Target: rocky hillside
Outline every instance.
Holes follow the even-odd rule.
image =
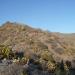
[[[56,33],[45,31],[40,30],[42,29],[36,29],[32,28],[27,25],[20,24],[16,23],[7,22],[5,23],[4,24],[0,26],[0,44],[6,45],[12,48],[13,51],[25,50],[23,51],[30,56],[33,54],[35,54],[40,57],[40,56],[44,58],[44,59],[47,58],[43,56],[46,55],[48,58],[47,54],[52,56],[53,57],[55,61],[59,61],[63,59],[64,60],[71,60],[75,59],[75,37],[74,39],[75,35],[75,34],[66,34]]]

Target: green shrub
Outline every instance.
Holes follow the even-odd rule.
[[[9,47],[4,45],[0,45],[0,56],[1,54],[4,58],[8,58],[11,51],[12,51]]]

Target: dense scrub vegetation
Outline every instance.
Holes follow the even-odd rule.
[[[11,60],[13,60],[12,63],[8,63],[9,66],[6,66],[7,70],[1,66],[0,67],[0,75],[75,75],[75,66],[73,69],[71,62],[69,61],[64,62],[63,60],[60,62],[56,62],[53,58],[51,54],[46,50],[41,53],[41,55],[37,56],[36,54],[32,54],[29,56],[28,57],[23,54],[23,52],[16,52],[16,53],[12,51],[12,49],[7,46],[3,45],[0,45],[0,61],[2,61],[5,57],[7,62],[8,59],[9,61],[8,62]],[[13,62],[16,58],[17,61],[15,63]],[[4,70],[2,73],[1,68],[5,69]]]

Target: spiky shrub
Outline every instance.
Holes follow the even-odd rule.
[[[0,45],[0,55],[1,55],[5,58],[9,58],[9,53],[10,55],[11,49],[9,47],[4,45]]]
[[[49,61],[48,61],[47,65],[48,71],[53,72],[55,71],[55,64],[53,62]]]

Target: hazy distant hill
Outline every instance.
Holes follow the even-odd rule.
[[[42,54],[46,51],[53,56],[55,60],[59,61],[59,59],[62,60],[62,59],[65,60],[71,60],[75,58],[75,36],[74,32],[73,34],[68,34],[56,33],[45,31],[43,31],[39,29],[35,29],[31,27],[30,27],[27,25],[20,24],[16,23],[7,22],[1,26],[0,29],[0,44],[8,45],[10,47],[14,50],[21,50],[21,49],[30,54],[34,53],[35,54],[39,56]]]

